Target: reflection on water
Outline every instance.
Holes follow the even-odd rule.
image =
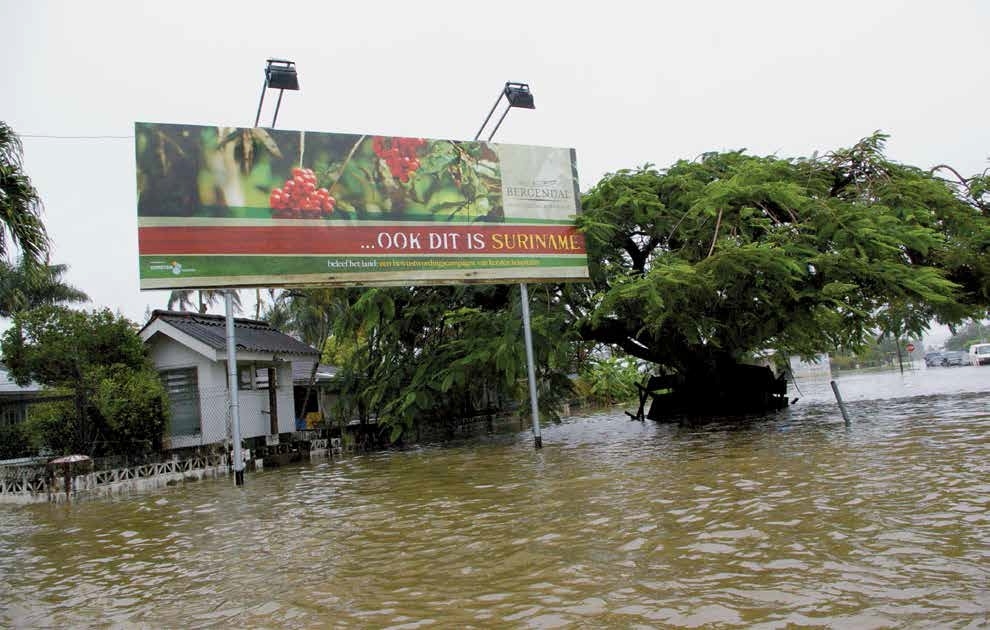
[[[990,453],[989,368],[952,369],[844,376],[838,380],[855,422],[847,429],[838,415],[827,382],[800,381],[802,401],[768,420],[689,427],[629,421],[621,412],[580,417],[545,429],[543,451],[534,453],[527,433],[504,434],[448,445],[370,455],[249,475],[243,489],[226,482],[201,482],[113,501],[6,508],[0,513],[0,626],[136,624],[199,627],[218,625],[397,627],[695,627],[709,624],[772,627],[823,625],[846,627],[978,627],[990,621]]]
[[[990,391],[990,371],[975,366],[925,368],[923,363],[919,362],[910,370],[906,365],[903,373],[897,370],[885,371],[861,371],[845,372],[836,378],[844,401],[893,399],[907,397],[961,394]],[[796,387],[792,385],[789,391],[790,395],[800,397],[803,402],[833,402],[834,398],[827,377],[812,379],[799,378]]]

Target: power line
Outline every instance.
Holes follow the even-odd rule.
[[[133,139],[134,135],[61,135],[39,134],[17,134],[19,138],[61,139],[72,140],[93,140],[116,139]]]

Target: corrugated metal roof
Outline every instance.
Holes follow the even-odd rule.
[[[16,383],[10,375],[8,370],[5,365],[0,364],[0,394],[8,395],[9,394],[19,394],[40,392],[43,388],[33,381],[25,386],[21,386]]]
[[[313,365],[313,361],[292,361],[293,375],[293,383],[308,383],[311,375]],[[319,364],[317,371],[317,382],[321,383],[329,381],[335,376],[338,369],[337,367],[325,364]]]
[[[266,322],[251,319],[235,318],[235,336],[238,349],[250,352],[289,354],[307,356],[314,356],[319,354],[317,350],[302,342],[273,328]],[[146,327],[157,318],[216,350],[224,350],[226,346],[226,321],[224,316],[175,311],[155,310]]]

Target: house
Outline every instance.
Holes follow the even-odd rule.
[[[65,399],[68,397],[55,395],[45,392],[41,385],[31,382],[24,386],[20,386],[14,381],[5,365],[0,364],[0,426],[12,425],[23,422],[29,417],[29,406],[39,403]]]
[[[161,375],[169,396],[172,420],[165,441],[168,449],[194,447],[225,442],[230,434],[229,400],[226,346],[226,321],[224,316],[184,312],[156,310],[139,334],[148,348],[153,364]],[[294,431],[296,427],[293,380],[293,362],[304,361],[310,365],[320,357],[317,350],[273,328],[267,322],[235,318],[235,335],[237,346],[238,399],[241,436],[247,439]]]

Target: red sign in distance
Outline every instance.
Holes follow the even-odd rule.
[[[906,346],[906,349],[909,353],[914,352],[915,348],[914,344],[910,343],[909,342]]]

